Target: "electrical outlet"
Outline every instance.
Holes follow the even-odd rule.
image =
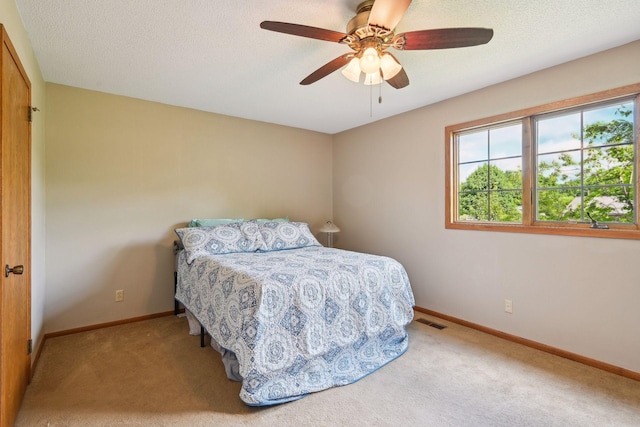
[[[124,301],[124,290],[116,290],[115,296],[115,300],[116,302],[120,302]]]
[[[513,305],[511,300],[507,299],[505,299],[504,302],[505,306],[504,310],[508,313],[513,313]]]

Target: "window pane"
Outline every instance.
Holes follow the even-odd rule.
[[[581,148],[581,117],[580,112],[556,117],[544,118],[538,119],[536,124],[537,148],[537,153],[547,153],[577,149]]]
[[[580,197],[581,193],[579,189],[555,189],[553,190],[541,190],[537,192],[537,212],[536,219],[540,221],[582,221],[581,213],[582,201]]]
[[[584,169],[584,181],[585,185],[623,184],[633,184],[633,147],[629,145],[624,146],[606,147],[600,147],[585,150]]]
[[[460,191],[464,191],[470,189],[487,189],[487,173],[486,162],[478,162],[476,163],[460,164],[458,170],[458,174],[460,185]],[[479,181],[483,183],[483,185],[479,185]],[[470,186],[465,186],[464,184],[468,184]],[[483,169],[480,171],[477,169]]]
[[[462,163],[488,159],[488,130],[483,130],[477,132],[462,134],[458,136],[458,163]]]
[[[584,198],[585,218],[588,218],[586,214],[588,212],[595,221],[611,222],[633,223],[633,192],[631,187],[623,187],[610,187],[589,189]]]
[[[628,101],[588,108],[560,116],[539,119],[537,123],[537,206],[536,219],[544,221],[589,221],[587,211],[598,221],[609,222],[633,222],[634,196],[635,192],[633,102]],[[566,150],[565,147],[579,146],[580,150]],[[581,119],[584,126],[583,132],[579,132]]]
[[[490,158],[493,159],[517,156],[522,156],[522,125],[518,122],[517,124],[491,129],[489,138],[490,142]]]
[[[624,143],[633,144],[633,138],[632,134],[633,124],[633,102],[626,102],[628,103],[616,104],[585,111],[583,115],[585,134],[584,133],[585,145],[599,145]]]
[[[516,191],[492,191],[490,194],[489,202],[490,210],[490,220],[502,222],[522,222],[522,193],[521,189]]]
[[[538,156],[537,169],[537,183],[538,187],[543,188],[572,185],[580,185],[580,152],[577,151],[559,153],[542,155]]]
[[[458,151],[457,165],[458,195],[458,221],[481,221],[522,222],[522,122],[518,122],[480,129],[469,132],[458,134],[456,139]]]
[[[488,192],[471,192],[469,193],[459,193],[459,205],[458,221],[488,221]]]
[[[505,159],[493,162],[489,164],[485,162],[465,165],[461,165],[459,169],[464,169],[464,173],[468,173],[472,165],[475,169],[460,186],[458,219],[462,221],[483,221],[522,222],[522,186],[521,159]],[[490,187],[491,193],[486,195]]]
[[[497,160],[491,162],[492,171],[491,176],[491,190],[504,189],[522,189],[522,158],[511,158],[509,159]]]

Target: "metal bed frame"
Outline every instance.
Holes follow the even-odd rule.
[[[180,241],[174,240],[173,245],[173,250],[176,257],[176,261],[174,271],[174,315],[178,316],[181,312],[180,307],[180,302],[175,298],[175,294],[177,291],[178,274],[177,271],[177,259],[179,251],[183,249]],[[205,347],[205,339],[206,331],[204,327],[200,325],[200,347]]]

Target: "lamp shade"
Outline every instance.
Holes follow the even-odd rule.
[[[366,73],[374,73],[378,71],[380,67],[380,58],[377,50],[373,47],[369,47],[364,50],[361,57],[359,65],[361,70]]]
[[[399,73],[402,67],[395,59],[392,55],[388,53],[383,53],[381,60],[381,68],[384,79],[385,80],[392,78]]]
[[[342,70],[342,74],[347,78],[353,82],[358,83],[360,78],[361,72],[359,62],[360,62],[358,58],[353,58],[346,67]]]
[[[319,230],[320,232],[329,233],[335,233],[340,232],[340,229],[333,223],[331,221],[327,221]]]

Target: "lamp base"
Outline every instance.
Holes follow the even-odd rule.
[[[333,248],[333,233],[327,233],[327,247],[332,248]]]

